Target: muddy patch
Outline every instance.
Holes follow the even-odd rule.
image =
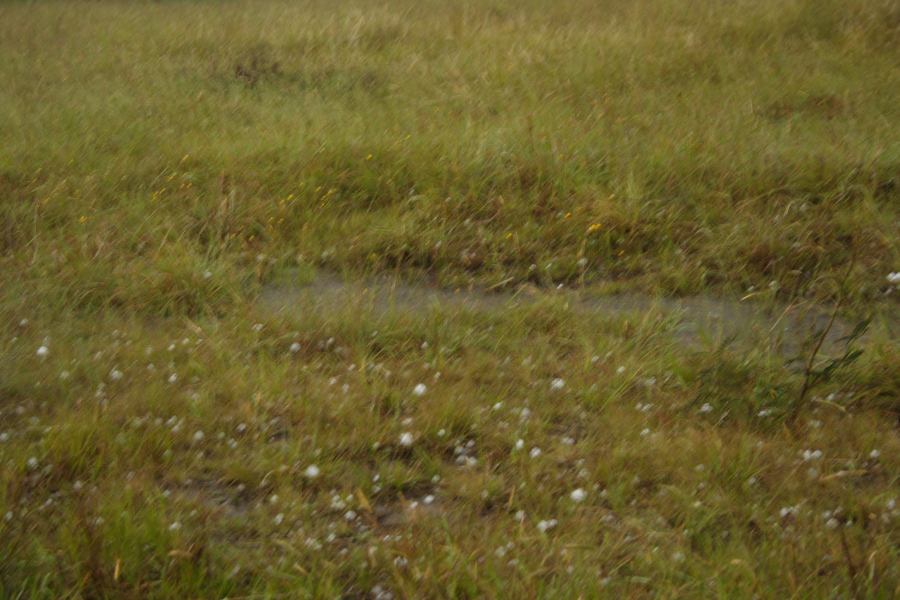
[[[386,277],[371,278],[364,280],[347,280],[332,274],[320,274],[311,279],[287,276],[262,288],[258,303],[265,309],[278,314],[296,314],[350,311],[362,318],[376,319],[394,315],[426,316],[433,311],[488,313],[533,305],[551,298],[561,300],[573,310],[603,318],[641,320],[651,313],[674,319],[674,335],[687,345],[700,345],[726,340],[745,342],[764,339],[787,355],[798,352],[828,326],[832,310],[822,305],[775,305],[703,295],[674,298],[636,294],[604,294],[590,288],[570,289],[542,289],[526,286],[514,291],[496,291],[480,289],[453,290]],[[826,337],[824,349],[835,350],[842,346],[842,340],[852,333],[856,324],[838,317]]]
[[[373,516],[379,527],[388,529],[405,527],[415,523],[432,519],[444,518],[446,510],[445,506],[431,495],[427,495],[421,500],[406,500],[388,504],[378,504],[373,509]]]
[[[250,508],[253,502],[251,495],[244,485],[238,483],[219,480],[189,480],[173,488],[172,495],[178,500],[195,506],[202,507],[212,515],[227,517],[243,517]]]

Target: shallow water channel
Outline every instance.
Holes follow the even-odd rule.
[[[622,294],[604,294],[589,288],[540,289],[529,286],[513,291],[494,291],[483,289],[466,289],[454,290],[384,276],[351,281],[335,274],[319,274],[311,278],[288,273],[263,287],[258,301],[263,308],[281,314],[295,313],[352,311],[360,317],[376,319],[393,315],[425,316],[436,310],[448,315],[458,312],[488,313],[536,304],[552,298],[565,303],[572,311],[588,313],[602,318],[642,320],[648,316],[671,318],[675,323],[672,334],[688,345],[703,345],[723,340],[732,340],[737,343],[765,340],[787,356],[797,353],[826,327],[831,317],[831,309],[820,305],[783,305],[701,295],[673,298],[632,293]],[[840,340],[852,332],[853,324],[838,317],[829,331],[823,349],[833,354],[842,345]]]

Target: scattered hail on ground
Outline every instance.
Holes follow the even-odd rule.
[[[190,1],[0,4],[0,598],[574,598],[583,597],[888,598],[900,595],[898,509],[900,354],[897,347],[900,97],[900,3],[885,0],[492,0]]]

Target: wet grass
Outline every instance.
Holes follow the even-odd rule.
[[[159,597],[891,597],[898,594],[897,425],[900,383],[895,321],[898,254],[898,8],[882,0],[755,2],[457,2],[308,2],[10,3],[0,6],[0,409],[0,598]],[[321,311],[288,294],[292,309],[274,312],[266,299],[298,278],[314,291],[324,272],[364,281],[398,277],[424,298],[446,298],[449,290],[487,290],[482,307],[451,303],[388,311],[350,293],[320,293]],[[786,343],[742,315],[838,306],[827,352],[814,355],[822,317],[797,315]],[[724,310],[728,327],[683,331],[703,319],[666,309],[699,296]],[[588,289],[639,300],[635,310],[607,311],[569,300]],[[835,339],[872,315],[865,337]]]
[[[882,338],[867,345],[865,357],[818,387],[796,424],[785,421],[802,378],[767,348],[686,349],[673,334],[673,324],[600,319],[548,302],[498,314],[455,312],[397,316],[369,315],[350,304],[345,312],[275,317],[248,304],[226,318],[170,319],[154,324],[118,316],[22,324],[4,344],[3,417],[4,596],[113,596],[371,595],[376,585],[402,596],[625,594],[819,596],[848,592],[852,580],[865,596],[889,596],[896,587],[896,400],[899,384],[895,344]],[[581,503],[569,497],[578,488],[587,494]],[[45,358],[35,354],[42,342],[49,348]],[[851,563],[842,551],[846,536]]]
[[[335,269],[424,271],[445,282],[574,281],[583,275],[631,288],[687,294],[712,288],[739,293],[776,284],[783,296],[836,294],[832,280],[853,256],[852,291],[857,299],[876,299],[889,288],[884,278],[897,264],[898,79],[894,66],[898,13],[891,2],[783,3],[704,3],[686,11],[680,2],[564,2],[550,10],[539,3],[443,6],[439,3],[264,4],[211,6],[201,3],[4,6],[4,47],[0,190],[15,202],[3,203],[2,246],[39,269],[58,278],[74,272],[73,263],[90,262],[89,272],[69,281],[71,294],[92,306],[111,295],[133,303],[130,293],[98,278],[93,266],[167,262],[214,262],[224,271],[261,253],[280,263],[310,262]],[[169,254],[169,241],[184,245]]]

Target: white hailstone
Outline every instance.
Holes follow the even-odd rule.
[[[420,397],[424,395],[427,391],[427,386],[423,383],[419,383],[414,387],[413,391],[413,395]]]
[[[13,519],[14,515],[12,511],[7,511],[4,515],[4,520],[8,522],[9,522]]]
[[[203,441],[205,435],[203,431],[199,430],[194,433],[193,438],[194,442],[200,443],[199,442]]]
[[[320,470],[318,466],[314,465],[309,465],[304,472],[304,476],[309,479],[313,479],[317,478],[320,474]]]
[[[782,507],[779,512],[779,517],[784,518],[791,516],[796,516],[799,512],[799,508],[796,506],[788,506],[786,507]]]
[[[531,458],[535,458],[539,457],[542,453],[541,449],[538,447],[534,447],[530,450],[529,455]]]
[[[543,533],[552,529],[556,527],[558,523],[557,519],[551,519],[547,520],[542,520],[538,522],[537,526],[538,530]]]
[[[318,540],[314,538],[308,537],[304,543],[305,546],[314,550],[321,550],[322,546]]]
[[[176,531],[180,530],[182,526],[180,522],[178,521],[174,521],[174,522],[170,524],[169,529],[171,531]]]
[[[523,522],[525,519],[526,513],[522,510],[518,510],[515,514],[514,519],[519,522]]]
[[[519,439],[515,442],[514,449],[517,450],[521,450],[523,449],[525,444],[523,439]]]
[[[29,324],[29,320],[26,318],[24,318],[20,320],[19,325],[21,327],[25,327]]]
[[[356,512],[352,510],[348,510],[344,515],[345,520],[349,522],[354,520],[358,517]]]
[[[616,370],[616,374],[622,375],[626,370],[624,366],[619,366]]]
[[[888,274],[887,279],[889,283],[894,284],[900,284],[900,272],[892,272]]]
[[[588,262],[586,258],[582,257],[576,263],[578,267],[582,269],[586,267]]]
[[[446,430],[442,428],[437,432],[437,436],[442,438],[445,437],[446,433]]]
[[[651,431],[649,428],[645,428],[640,432],[640,436],[643,437],[645,437],[650,435]]]
[[[426,495],[422,500],[423,504],[429,505],[433,503],[435,498],[433,495]]]
[[[110,371],[109,375],[110,379],[114,381],[118,381],[122,379],[124,375],[121,371],[115,368],[114,368]]]
[[[773,410],[769,409],[761,409],[757,414],[757,416],[763,418],[771,415]]]
[[[869,457],[874,460],[874,459],[878,459],[880,456],[880,452],[878,449],[874,449],[869,453]]]
[[[172,384],[176,383],[178,379],[178,375],[176,373],[172,373],[168,378],[168,383]]]
[[[203,277],[205,279],[210,279],[212,276],[212,272],[208,270],[206,270],[205,272],[204,270]]]
[[[381,585],[377,585],[372,588],[371,594],[374,600],[394,600],[395,596],[391,591],[384,589]],[[440,242],[436,243],[436,247],[440,246]]]
[[[247,424],[242,422],[238,424],[236,428],[236,432],[239,434],[243,434],[247,429]]]
[[[294,354],[298,353],[301,349],[301,346],[299,342],[293,342],[290,346],[289,351]]]
[[[284,519],[284,514],[282,513],[278,513],[274,518],[273,520],[275,525],[281,525]]]
[[[257,323],[253,324],[251,329],[255,332],[260,332],[263,328],[263,324],[261,323]]]
[[[886,502],[886,508],[889,510],[893,511],[896,506],[896,499],[892,498]]]
[[[37,349],[36,354],[37,356],[41,358],[45,358],[47,357],[49,353],[49,349],[46,345],[42,345]]]
[[[404,447],[408,447],[412,446],[414,439],[412,433],[408,432],[403,432],[400,436],[399,441],[400,445]]]
[[[498,411],[502,408],[503,404],[502,402],[497,402],[492,406],[492,410],[494,411]]]
[[[0,443],[4,443],[9,440],[9,436],[10,437],[8,432],[0,432]]]
[[[822,456],[822,450],[803,450],[802,455],[804,462],[806,462],[820,459]]]
[[[73,490],[75,491],[79,491],[83,488],[83,484],[80,480],[76,480],[73,484]]]
[[[552,391],[558,391],[562,390],[565,386],[565,381],[561,378],[554,378],[551,382],[550,386]]]
[[[29,470],[34,470],[38,468],[39,463],[38,459],[35,457],[31,457],[27,460],[26,465]]]
[[[585,490],[581,488],[577,488],[570,493],[570,497],[573,502],[579,503],[583,502],[586,498],[587,494]]]
[[[705,403],[700,407],[699,412],[702,413],[708,413],[712,411],[713,409],[712,405],[708,403]]]
[[[66,380],[70,377],[70,373],[68,370],[64,370],[60,372],[59,378],[62,380]]]
[[[835,518],[831,517],[826,523],[826,527],[829,529],[836,529],[839,525],[839,521]]]

